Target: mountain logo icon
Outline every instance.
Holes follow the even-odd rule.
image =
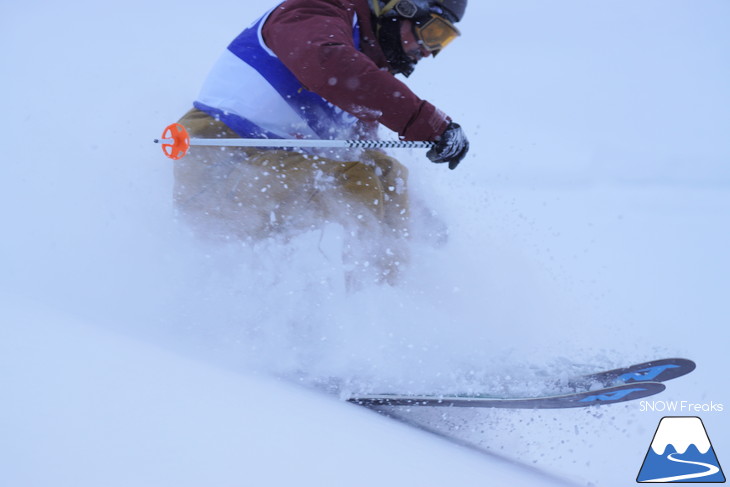
[[[725,477],[703,423],[699,417],[665,417],[661,419],[636,480],[639,483],[664,483],[677,482],[700,483],[722,483],[726,481]]]

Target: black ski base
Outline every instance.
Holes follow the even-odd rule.
[[[643,398],[662,392],[665,388],[664,384],[656,382],[644,382],[640,384],[625,384],[596,390],[550,396],[546,396],[522,398],[497,398],[485,396],[465,395],[415,396],[383,395],[366,395],[349,399],[350,401],[363,406],[424,406],[457,407],[505,408],[516,409],[546,409],[571,408],[611,404]]]

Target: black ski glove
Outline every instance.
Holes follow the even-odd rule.
[[[464,132],[458,124],[450,122],[442,135],[437,140],[435,145],[426,154],[429,159],[435,163],[443,163],[448,162],[451,170],[455,169],[465,156],[469,149],[469,143]]]

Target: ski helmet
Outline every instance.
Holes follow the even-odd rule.
[[[412,21],[414,28],[414,33],[419,40],[434,56],[449,43],[461,34],[453,24],[462,21],[468,0],[370,0],[370,7],[373,14],[378,40],[385,54],[392,71],[396,73],[402,73],[407,77],[414,71],[416,62],[404,52],[401,40],[400,29],[401,21],[405,19]]]
[[[461,21],[464,15],[467,4],[467,0],[392,0],[388,1],[378,0],[371,0],[371,8],[377,17],[388,16],[398,16],[409,19],[414,18],[427,17],[431,13],[435,13],[446,16],[451,22],[457,22]]]

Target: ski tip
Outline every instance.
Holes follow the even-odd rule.
[[[657,382],[665,382],[691,373],[696,367],[695,361],[683,358],[665,358],[636,364],[626,367],[604,371],[577,377],[568,381],[568,385],[577,389],[588,387],[594,384],[599,384],[605,386],[652,381]]]
[[[626,370],[626,373],[620,377],[624,379],[624,382],[635,382],[648,381],[663,382],[687,375],[696,369],[696,363],[692,360],[684,358],[666,358],[652,361],[634,366]]]
[[[677,364],[682,366],[683,368],[684,375],[688,374],[696,369],[696,364],[697,363],[692,360],[684,358],[678,358],[674,359]]]

